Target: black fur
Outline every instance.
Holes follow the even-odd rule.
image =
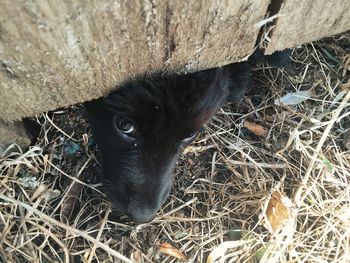
[[[186,75],[135,81],[128,83],[105,98],[89,102],[85,104],[95,137],[99,146],[104,172],[102,181],[104,190],[116,209],[126,214],[136,222],[146,222],[152,220],[157,211],[167,198],[171,189],[174,166],[182,150],[194,139],[195,135],[226,101],[237,102],[241,97],[249,82],[250,68],[249,62],[246,62]],[[112,124],[116,119],[123,118],[133,123],[136,127],[134,135],[129,137],[117,130]]]
[[[229,93],[230,80],[223,70],[219,68],[189,75],[175,76],[165,79],[142,80],[129,83],[111,94],[106,98],[86,103],[86,107],[101,154],[104,171],[103,185],[105,192],[117,209],[129,215],[131,219],[137,222],[145,222],[151,220],[159,208],[169,195],[172,183],[172,175],[174,167],[180,153],[194,138],[194,134],[209,120],[224,103]],[[113,127],[112,122],[115,115],[126,117],[134,122],[136,127],[136,135],[134,140],[127,140],[118,134]]]

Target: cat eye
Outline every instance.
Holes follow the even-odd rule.
[[[123,116],[115,115],[113,118],[113,127],[116,132],[120,135],[134,138],[136,133],[136,128],[134,122],[129,119],[128,118]]]

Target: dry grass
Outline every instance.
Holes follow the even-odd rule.
[[[253,88],[239,107],[227,106],[220,111],[193,145],[182,156],[176,171],[175,182],[171,196],[153,222],[137,226],[123,217],[111,213],[110,206],[98,189],[96,177],[99,171],[91,136],[84,119],[81,107],[77,106],[38,117],[42,129],[39,141],[27,153],[14,146],[0,156],[0,262],[119,262],[123,259],[127,262],[181,262],[174,257],[160,252],[161,245],[167,242],[187,256],[186,262],[205,262],[210,252],[222,243],[229,245],[224,262],[350,262],[350,150],[344,146],[350,144],[346,132],[350,126],[350,76],[350,34],[335,37],[297,48],[293,52],[293,66],[287,70],[278,70],[262,66],[254,71]],[[287,222],[273,232],[266,225],[266,209],[272,193],[277,190],[288,197],[292,203]],[[312,89],[312,97],[296,106],[276,106],[273,101],[289,92]],[[266,136],[257,136],[248,131],[243,124],[246,120],[268,128]]]

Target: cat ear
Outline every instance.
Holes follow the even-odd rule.
[[[202,88],[202,91],[198,89],[198,92],[202,92],[200,100],[194,108],[195,116],[195,125],[198,129],[207,123],[226,102],[226,99],[229,94],[229,90],[230,80],[224,68],[217,68],[204,71],[202,74],[204,74],[202,80],[204,80]]]

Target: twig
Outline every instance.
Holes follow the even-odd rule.
[[[102,234],[105,225],[106,225],[108,217],[111,211],[112,210],[108,209],[107,210],[104,217],[101,223],[101,226],[98,233],[96,237],[97,241],[98,239],[99,241]],[[87,261],[89,263],[91,263],[95,254],[95,253],[97,246],[95,242],[91,250],[89,257]]]
[[[227,162],[234,165],[244,166],[253,167],[265,168],[278,169],[283,169],[287,168],[287,165],[283,164],[273,164],[256,162],[256,163],[243,162],[243,161],[232,160],[228,159]]]

